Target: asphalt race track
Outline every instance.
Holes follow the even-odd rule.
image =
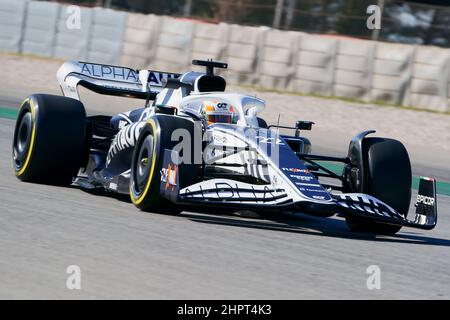
[[[128,201],[102,195],[93,195],[78,189],[22,183],[12,173],[10,157],[14,120],[0,118],[0,298],[24,299],[70,298],[219,299],[379,299],[385,298],[404,299],[450,299],[450,196],[438,195],[439,220],[436,229],[429,231],[404,228],[396,237],[377,237],[349,232],[342,218],[317,218],[304,215],[275,217],[271,220],[241,218],[234,216],[183,212],[180,217],[140,212]],[[66,289],[67,268],[72,264],[81,268],[81,290]],[[381,271],[381,289],[367,289],[367,267],[377,265]],[[443,175],[450,176],[448,172],[438,171]]]

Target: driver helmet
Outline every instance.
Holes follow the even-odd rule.
[[[203,101],[202,112],[203,116],[209,125],[216,123],[225,123],[230,124],[234,123],[234,107],[230,104],[225,102],[215,101]]]

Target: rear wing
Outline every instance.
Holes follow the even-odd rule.
[[[100,94],[128,97],[142,99],[155,100],[157,94],[163,89],[163,79],[176,79],[180,77],[180,74],[146,70],[136,70],[125,67],[83,62],[70,61],[64,63],[57,72],[57,79],[62,90],[64,96],[80,100],[78,90],[79,85]]]

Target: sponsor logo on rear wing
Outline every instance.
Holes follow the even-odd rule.
[[[79,100],[79,96],[77,86],[81,85],[95,92],[102,94],[122,96],[152,100],[156,98],[156,94],[160,92],[162,88],[164,79],[175,78],[180,78],[180,74],[156,71],[148,70],[136,70],[126,67],[83,62],[70,61],[63,64],[57,72],[57,79],[65,96]]]

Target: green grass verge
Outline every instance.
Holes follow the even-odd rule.
[[[4,118],[11,119],[15,120],[18,114],[18,110],[16,109],[8,108],[4,108],[0,107],[0,118]]]

